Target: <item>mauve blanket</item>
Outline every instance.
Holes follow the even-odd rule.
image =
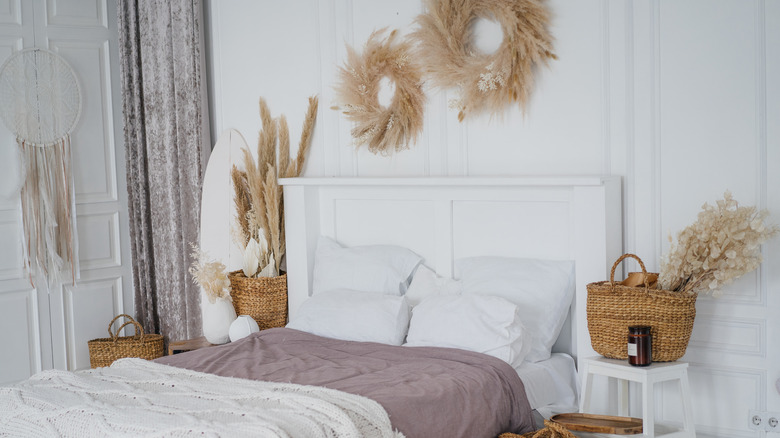
[[[455,349],[430,347],[402,347],[373,343],[344,341],[316,336],[288,328],[275,328],[256,333],[236,342],[161,358],[155,361],[168,365],[225,376],[270,381],[322,386],[372,398],[384,407],[394,427],[409,438],[459,437],[470,438],[493,438],[503,432],[526,432],[533,429],[531,410],[522,382],[512,367],[499,359],[482,354]]]

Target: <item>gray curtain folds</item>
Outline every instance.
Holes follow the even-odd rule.
[[[136,317],[146,331],[165,335],[168,341],[200,336],[199,288],[193,283],[188,271],[192,243],[198,243],[201,186],[202,182],[203,142],[208,140],[204,123],[209,119],[202,113],[206,97],[202,87],[200,41],[200,2],[195,0],[120,0],[118,11],[120,52],[129,207]]]

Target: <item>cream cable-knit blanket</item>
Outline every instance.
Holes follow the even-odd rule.
[[[139,359],[121,359],[109,367],[80,372],[49,370],[37,374],[26,381],[11,387],[0,387],[0,436],[57,437],[131,437],[144,436],[165,437],[196,436],[217,437],[354,437],[403,438],[402,434],[394,431],[385,410],[374,400],[326,388],[266,382],[224,377],[186,370]]]

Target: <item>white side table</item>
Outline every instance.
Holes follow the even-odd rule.
[[[581,363],[582,389],[580,404],[580,412],[589,412],[592,390],[592,375],[600,375],[618,379],[618,415],[627,417],[629,413],[628,392],[628,381],[639,382],[642,387],[643,437],[653,438],[657,436],[655,432],[654,391],[656,383],[672,380],[678,381],[678,386],[682,400],[684,420],[682,429],[667,434],[659,435],[668,438],[696,438],[693,421],[692,408],[687,372],[688,362],[672,362],[654,363],[649,366],[643,367],[629,365],[627,361],[599,357],[584,358]]]

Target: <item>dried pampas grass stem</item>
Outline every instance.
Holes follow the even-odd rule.
[[[288,120],[283,115],[276,119],[272,118],[271,113],[265,100],[260,98],[259,107],[262,126],[258,136],[257,161],[248,149],[242,149],[245,171],[241,171],[234,166],[231,175],[234,191],[234,204],[236,212],[236,226],[233,233],[236,244],[246,253],[251,239],[261,248],[266,245],[266,249],[258,249],[267,253],[259,254],[258,260],[274,260],[273,276],[279,275],[281,264],[285,254],[285,240],[283,191],[278,182],[278,178],[300,176],[303,170],[305,160],[311,145],[317,115],[318,99],[315,95],[308,99],[309,104],[305,118],[298,150],[294,160],[291,156]],[[262,271],[254,275],[264,275]]]
[[[547,28],[551,16],[543,0],[425,0],[426,12],[417,17],[418,28],[411,36],[418,40],[417,58],[426,60],[427,72],[438,87],[447,88],[455,85],[460,88],[461,96],[453,105],[459,110],[458,118],[461,122],[466,116],[481,113],[500,114],[510,103],[517,102],[523,110],[529,99],[533,85],[533,66],[546,63],[550,59],[557,59],[552,47],[552,38]],[[485,54],[478,51],[473,44],[473,25],[478,17],[497,21],[503,29],[504,37],[498,49],[493,54]]]
[[[385,29],[373,32],[366,43],[362,54],[358,54],[353,48],[348,47],[348,56],[345,65],[339,69],[339,82],[336,87],[336,100],[340,103],[333,109],[340,109],[355,124],[352,135],[358,148],[365,143],[372,153],[386,155],[409,148],[422,131],[425,97],[422,87],[422,69],[412,61],[412,46],[408,40],[397,41],[397,31],[393,31],[384,39]],[[381,81],[385,76],[395,83],[395,93],[389,106],[385,107],[380,104],[378,97]]]

